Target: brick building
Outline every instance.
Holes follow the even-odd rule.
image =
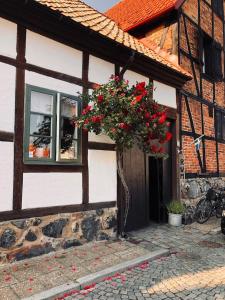
[[[181,184],[181,196],[190,208],[186,222],[192,221],[193,209],[200,196],[211,186],[219,186],[224,185],[223,179],[225,172],[225,116],[224,85],[224,0],[188,0],[184,1],[166,0],[143,0],[139,1],[129,0],[123,0],[109,10],[106,14],[112,19],[124,30],[136,37],[146,46],[165,56],[172,55],[172,59],[192,74],[193,79],[187,82],[178,94],[177,99],[179,118],[179,138],[177,142],[178,147]],[[194,141],[200,137],[202,141],[200,148],[195,146]]]

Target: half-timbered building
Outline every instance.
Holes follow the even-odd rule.
[[[142,81],[148,82],[153,80],[157,88],[153,97],[168,108],[168,115],[172,119],[174,135],[176,136],[176,91],[190,78],[189,74],[180,67],[168,56],[166,58],[147,48],[136,39],[122,30],[111,20],[78,0],[57,0],[53,1],[43,0],[11,0],[1,1],[0,16],[0,34],[1,38],[0,49],[0,258],[1,262],[14,259],[18,260],[52,251],[60,247],[65,248],[95,239],[107,239],[115,233],[117,225],[117,208],[122,216],[123,202],[117,178],[116,156],[115,145],[108,137],[82,132],[72,126],[70,117],[80,114],[81,109],[88,103],[82,103],[79,93],[87,94],[95,85],[107,82],[112,74],[119,74],[121,68],[126,71],[124,75],[132,84]],[[149,216],[146,210],[148,203],[146,199],[146,157],[136,150],[126,154],[125,168],[132,186],[132,211],[136,210],[133,227],[148,224]],[[176,193],[176,182],[169,182],[171,192]],[[170,151],[176,152],[173,141]],[[171,172],[171,165],[167,172]]]
[[[177,101],[179,116],[179,135],[178,144],[180,161],[181,197],[189,208],[186,218],[186,222],[192,222],[194,213],[194,208],[199,198],[210,186],[219,187],[224,186],[225,154],[224,138],[225,118],[224,110],[225,106],[224,73],[224,0],[156,0],[146,1],[122,0],[105,14],[115,21],[122,29],[136,37],[146,46],[165,56],[169,54],[183,67],[192,74],[193,79],[185,84],[178,96]]]

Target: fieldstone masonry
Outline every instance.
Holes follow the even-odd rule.
[[[186,207],[186,211],[184,215],[184,222],[185,224],[189,224],[195,221],[194,219],[195,211],[196,206],[201,197],[203,197],[206,193],[211,187],[216,189],[223,188],[225,187],[225,178],[223,177],[214,178],[210,177],[212,178],[203,178],[187,179],[181,180],[181,199],[183,203],[184,203]]]
[[[3,222],[0,225],[0,264],[32,257],[55,251],[61,248],[66,249],[72,247],[79,246],[87,242],[95,240],[107,240],[116,236],[116,222],[117,208],[109,208],[107,209],[99,209],[95,211],[81,212],[62,214],[37,218],[33,218]]]

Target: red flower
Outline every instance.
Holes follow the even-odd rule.
[[[140,102],[142,100],[143,96],[141,95],[137,96],[136,97],[136,102]]]
[[[86,115],[92,108],[89,104],[87,107],[83,109],[82,115]]]
[[[139,92],[143,92],[144,89],[145,91],[145,82],[141,82],[137,84],[135,88],[135,90]]]
[[[166,150],[162,147],[161,146],[158,150],[159,153],[164,153],[165,151]]]
[[[135,101],[134,99],[131,103],[132,106],[136,105],[137,103],[136,99]]]
[[[116,128],[112,128],[111,131],[112,133],[116,133]]]
[[[150,113],[148,112],[145,113],[145,118],[148,119],[150,118]]]
[[[153,114],[151,117],[151,120],[153,120],[157,118],[157,114]]]
[[[91,119],[92,122],[95,123],[100,123],[102,119],[102,116],[93,116]]]
[[[146,123],[146,127],[149,127],[150,125],[147,121]]]
[[[144,91],[143,89],[142,95],[143,97],[147,95],[148,93],[146,89]]]
[[[163,113],[161,117],[159,118],[158,123],[161,124],[165,123],[166,119],[167,118],[166,113]]]
[[[171,140],[172,138],[172,133],[168,132],[166,134],[165,141],[167,141],[167,142]]]
[[[150,148],[150,149],[153,153],[157,153],[158,151],[158,149],[156,145],[152,145]]]
[[[98,98],[98,103],[102,103],[104,99],[103,95],[100,95],[96,98]]]
[[[130,129],[130,125],[129,125],[125,123],[120,123],[119,126],[119,128],[123,129],[128,130]]]

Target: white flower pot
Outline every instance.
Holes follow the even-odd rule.
[[[177,227],[182,225],[182,216],[181,214],[177,214],[169,213],[169,217],[168,221],[169,225],[176,226],[177,226]]]

